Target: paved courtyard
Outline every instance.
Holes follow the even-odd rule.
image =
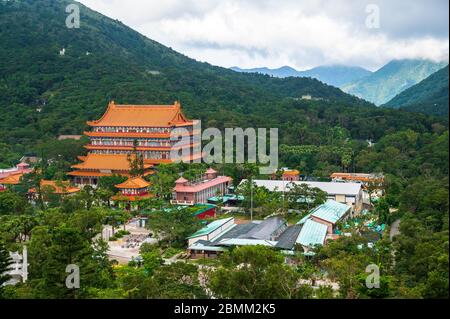
[[[121,264],[126,264],[134,258],[139,257],[139,251],[140,247],[144,242],[152,244],[156,244],[157,242],[156,238],[149,237],[150,232],[148,229],[140,227],[137,222],[131,222],[126,225],[125,229],[130,232],[130,235],[125,236],[121,238],[116,241],[111,241],[107,240],[112,236],[112,226],[105,226],[102,233],[102,237],[108,242],[109,248],[108,254],[111,260],[117,260]],[[124,228],[115,228],[115,232],[116,232]]]

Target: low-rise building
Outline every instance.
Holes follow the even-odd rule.
[[[206,173],[203,178],[195,181],[189,181],[182,177],[175,182],[176,186],[173,190],[173,197],[172,204],[185,205],[193,205],[199,203],[208,203],[208,199],[209,199],[215,196],[223,196],[228,191],[228,187],[231,186],[232,180],[230,177],[224,176],[218,176],[217,172],[211,168],[206,171]]]
[[[336,228],[336,224],[339,222],[345,222],[349,218],[353,217],[352,209],[351,206],[337,202],[333,200],[328,200],[323,204],[313,209],[307,216],[300,220],[299,224],[303,224],[310,219],[316,222],[322,223],[327,226],[327,234],[332,235]]]
[[[312,188],[317,188],[327,193],[327,199],[330,199],[351,206],[355,212],[359,213],[362,209],[364,191],[360,183],[319,182],[295,181],[271,180],[252,180],[259,187],[264,187],[272,192],[277,191],[286,193],[290,191],[291,187],[296,184],[299,185],[306,185]],[[243,180],[240,184],[247,182],[247,180]]]
[[[71,185],[69,181],[59,181],[45,180],[41,180],[40,185],[41,192],[49,191],[57,195],[63,196],[67,196],[72,195],[78,193],[81,189],[78,187]],[[36,200],[38,191],[34,188],[29,189],[29,196],[31,200]]]
[[[188,238],[188,248],[191,258],[214,257],[232,247],[238,246],[259,245],[265,246],[280,250],[286,253],[293,253],[296,243],[298,235],[302,226],[297,224],[288,228],[287,221],[278,216],[274,216],[261,221],[254,221],[246,223],[236,223],[234,218],[229,218],[220,220],[213,222],[195,234]]]
[[[212,222],[192,235],[188,237],[188,243],[189,247],[198,242],[199,241],[208,241],[213,239],[217,237],[217,236],[230,228],[235,226],[234,218],[227,218],[223,219],[220,219]]]
[[[303,247],[305,253],[310,253],[311,249],[319,245],[321,246],[325,244],[327,235],[327,231],[328,227],[324,223],[317,222],[312,219],[308,219],[302,226],[302,227],[296,242]]]
[[[13,185],[17,185],[19,184],[21,179],[24,175],[32,172],[32,168],[31,170],[29,163],[23,163],[23,162],[15,166],[14,168],[4,169],[0,170],[0,191],[4,191],[9,186]]]

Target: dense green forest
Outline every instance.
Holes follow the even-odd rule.
[[[449,112],[449,66],[447,66],[433,74],[424,80],[412,87],[402,92],[393,99],[384,105],[385,107],[400,108],[410,111],[441,116],[448,116]]]
[[[287,293],[270,277],[252,295],[278,298],[310,298],[331,297],[327,290],[314,293],[307,287],[293,287],[299,277],[314,278],[318,268],[326,268],[343,287],[338,298],[395,297],[448,298],[448,173],[449,161],[448,119],[375,106],[316,80],[301,78],[279,79],[257,74],[243,74],[195,61],[144,37],[126,26],[81,6],[81,29],[67,29],[65,7],[70,1],[55,0],[0,1],[0,163],[1,167],[11,167],[23,154],[37,154],[46,160],[40,176],[47,179],[63,179],[78,155],[83,154],[83,141],[56,141],[58,134],[81,134],[85,128],[85,121],[98,118],[104,111],[109,100],[114,98],[117,103],[170,104],[179,98],[188,117],[203,119],[203,127],[278,127],[280,132],[280,164],[299,169],[306,175],[325,178],[334,171],[383,172],[386,176],[386,196],[374,209],[388,225],[400,218],[400,235],[379,244],[390,253],[370,253],[356,249],[363,238],[342,239],[318,252],[316,259],[306,262],[294,272],[280,263],[280,255],[267,251],[239,250],[224,257],[223,268],[212,276],[211,289],[219,296],[234,298],[249,297],[239,290],[239,274],[225,286],[222,278],[238,270],[236,265],[246,260],[256,271],[251,274],[262,275],[268,266],[292,289]],[[130,266],[117,273],[107,259],[105,244],[95,240],[103,223],[117,223],[124,218],[108,208],[108,199],[113,189],[111,180],[97,192],[87,189],[71,200],[55,199],[49,207],[28,205],[24,194],[34,182],[28,179],[16,188],[0,195],[0,239],[8,249],[16,248],[25,240],[29,240],[30,262],[30,283],[2,293],[7,298],[80,298],[206,298],[198,282],[198,267],[188,264],[162,265],[159,249],[143,248],[143,267]],[[359,278],[364,271],[363,266],[369,261],[383,264],[388,284],[381,295],[373,296],[362,290]],[[69,261],[76,261],[85,266],[83,289],[75,293],[62,288],[60,283],[65,274],[62,268]],[[190,171],[189,166],[160,168],[153,182],[161,187],[161,198],[169,197],[174,179],[180,171]],[[237,181],[250,175],[247,166],[227,165],[218,167]],[[180,226],[180,238],[187,229],[181,225],[196,226],[179,215],[160,223]],[[298,99],[306,93],[323,100],[310,101]],[[264,207],[269,215],[275,207],[267,203]],[[250,285],[255,279],[247,276],[245,283]],[[180,284],[181,278],[191,278],[188,282]],[[65,55],[58,54],[62,48],[66,49]],[[261,259],[268,262],[261,268]],[[350,271],[345,265],[355,265]]]

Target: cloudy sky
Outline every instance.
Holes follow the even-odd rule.
[[[120,20],[148,37],[174,49],[195,59],[226,67],[236,66],[247,68],[266,66],[272,68],[288,65],[300,70],[306,69],[320,65],[341,64],[363,66],[373,71],[392,59],[407,58],[423,58],[448,61],[449,49],[449,0],[241,0],[79,0],[83,4],[112,18]]]

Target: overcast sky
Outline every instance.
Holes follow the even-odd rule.
[[[334,64],[357,65],[375,70],[392,59],[407,58],[423,58],[448,61],[449,49],[449,0],[228,0],[78,0],[89,7],[114,19],[118,19],[146,36],[195,59],[226,67],[236,66],[247,68],[266,66],[274,68],[286,65],[302,70],[317,66]],[[379,28],[367,28],[366,20],[376,27],[376,11],[369,4],[376,4],[379,9]]]

